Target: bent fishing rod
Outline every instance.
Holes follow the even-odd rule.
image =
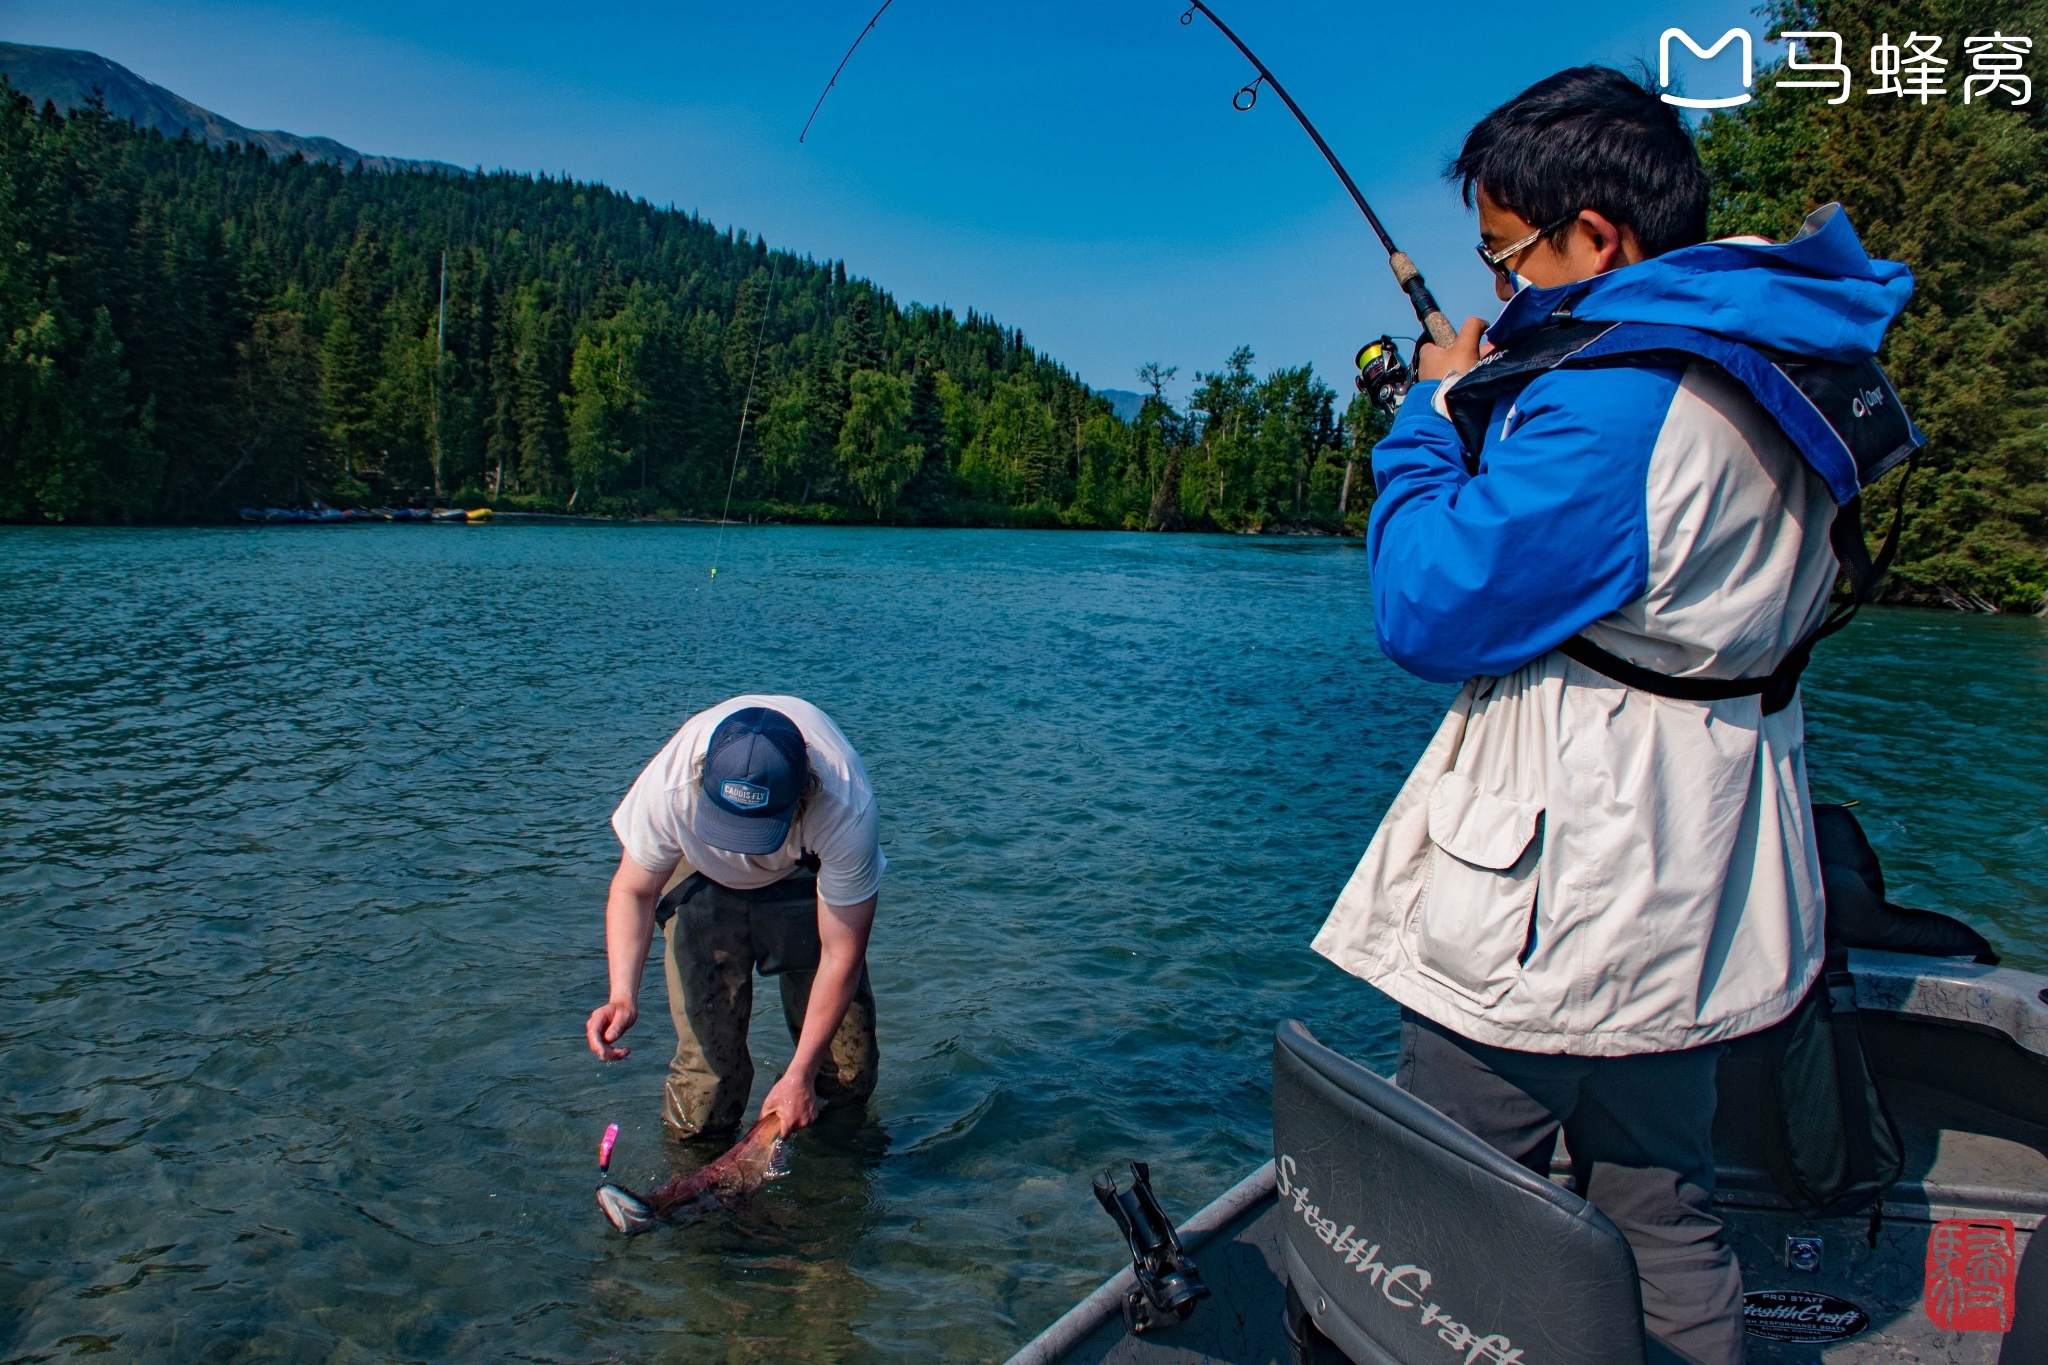
[[[1260,84],[1269,85],[1317,147],[1367,221],[1387,255],[1389,265],[1431,341],[1448,348],[1455,342],[1456,332],[1432,296],[1417,265],[1397,245],[1352,178],[1317,129],[1273,73],[1237,34],[1202,0],[1187,0],[1190,7],[1180,17],[1181,25],[1190,25],[1197,11],[1207,18],[1256,70],[1257,77],[1237,91],[1231,102],[1241,112],[1248,112],[1256,105]],[[823,103],[852,56],[894,0],[884,0],[847,51],[816,102],[798,140],[803,142]],[[1359,360],[1362,371],[1368,365],[1368,353],[1373,353],[1373,365],[1403,369],[1388,337],[1361,350]]]
[[[799,136],[800,144],[804,142],[810,128],[829,93],[836,84],[837,79],[867,35],[876,25],[894,0],[884,0],[849,47],[818,98]]]
[[[1399,285],[1407,295],[1418,318],[1434,343],[1447,348],[1456,341],[1456,332],[1430,292],[1418,267],[1406,253],[1400,250],[1344,166],[1311,121],[1271,71],[1240,37],[1202,0],[1187,0],[1190,7],[1180,18],[1181,25],[1190,25],[1197,11],[1207,18],[1256,70],[1259,76],[1238,90],[1231,100],[1234,108],[1246,113],[1256,105],[1259,85],[1269,85],[1310,138],[1343,185],[1377,237]]]

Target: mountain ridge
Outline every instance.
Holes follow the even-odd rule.
[[[1145,395],[1134,391],[1112,388],[1095,388],[1093,393],[1108,401],[1117,417],[1127,423],[1135,423],[1142,411]]]
[[[109,115],[174,138],[184,133],[217,148],[232,143],[261,147],[271,156],[282,159],[297,154],[307,159],[380,173],[421,172],[466,175],[470,172],[444,162],[367,154],[325,136],[308,136],[277,130],[254,130],[202,107],[92,51],[0,42],[0,71],[16,89],[40,106],[47,101],[66,114],[89,104],[96,90]]]

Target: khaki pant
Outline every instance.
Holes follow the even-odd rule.
[[[755,973],[778,977],[785,1020],[793,1042],[799,1039],[820,957],[815,877],[801,871],[768,887],[750,891],[732,890],[693,872],[662,897],[656,919],[665,925],[664,969],[678,1042],[665,1087],[664,1122],[679,1137],[727,1133],[740,1126],[755,1073],[748,1046]],[[816,1077],[817,1094],[827,1106],[865,1102],[876,1086],[879,1059],[872,992],[865,964],[855,993]]]

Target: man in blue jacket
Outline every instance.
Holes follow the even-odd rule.
[[[1829,527],[1855,486],[1787,434],[1799,415],[1758,398],[1777,371],[1757,348],[1835,363],[1867,360],[1912,292],[1905,267],[1869,259],[1839,209],[1818,211],[1793,242],[1704,241],[1709,186],[1685,128],[1656,95],[1611,69],[1578,68],[1541,81],[1475,126],[1451,172],[1480,211],[1481,251],[1508,306],[1490,328],[1471,318],[1452,349],[1422,348],[1417,383],[1372,459],[1378,490],[1369,535],[1376,628],[1385,653],[1414,674],[1466,686],[1375,836],[1315,947],[1402,1004],[1400,1084],[1512,1157],[1546,1174],[1562,1129],[1582,1192],[1628,1236],[1640,1271],[1647,1329],[1667,1346],[1714,1365],[1743,1359],[1739,1269],[1712,1208],[1715,1068],[1723,1040],[1769,1026],[1791,1013],[1821,970],[1822,902],[1810,818],[1796,662],[1825,616],[1838,569]],[[1513,358],[1588,323],[1658,324],[1685,346],[1533,370],[1522,383],[1493,383]],[[1701,700],[1714,681],[1782,677],[1784,687]]]

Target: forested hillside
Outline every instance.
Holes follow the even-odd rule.
[[[836,262],[820,263],[591,184],[516,175],[369,174],[142,132],[91,107],[63,117],[0,86],[0,242],[14,243],[0,274],[0,518],[62,522],[223,518],[242,505],[368,504],[444,498],[511,508],[717,516],[732,480],[735,515],[1026,525],[1248,527],[1336,521],[1347,453],[1329,389],[1304,367],[1257,378],[1244,351],[1203,381],[1188,415],[1156,397],[1128,424],[1061,367],[989,318],[899,304]],[[743,403],[751,418],[733,466]]]
[[[0,85],[0,401],[0,520],[135,521],[225,518],[244,505],[452,500],[535,510],[717,516],[731,490],[733,514],[791,519],[1241,530],[1295,526],[1359,530],[1371,488],[1362,457],[1383,427],[1355,403],[1340,422],[1334,393],[1305,366],[1258,375],[1243,350],[1198,380],[1185,412],[1163,400],[1161,369],[1133,422],[995,320],[909,305],[844,270],[591,184],[522,175],[369,174],[142,132],[95,109],[39,111]],[[1706,121],[1699,142],[1717,189],[1712,230],[1785,236],[1818,204],[1841,199],[1872,252],[1912,264],[1919,289],[1883,358],[1932,443],[1915,475],[1894,598],[2009,610],[2040,607],[2048,582],[2048,65],[2026,106],[1962,98],[1966,36],[2001,31],[2048,40],[2048,1],[1931,0],[1916,6],[1811,0],[1772,11],[1769,30],[1840,31],[1859,77],[1852,99],[1772,88],[1779,71],[1758,73],[1756,102]],[[1948,93],[1929,101],[1870,95],[1861,59],[1881,32],[1944,34]],[[1866,500],[1875,531],[1890,489]]]
[[[1780,71],[1759,74],[1757,101],[1705,124],[1699,145],[1718,189],[1712,231],[1788,236],[1808,211],[1831,200],[1842,201],[1872,254],[1910,263],[1918,286],[1907,316],[1891,332],[1882,358],[1909,408],[1931,439],[1909,492],[1909,516],[1893,597],[1984,608],[2039,610],[2048,591],[2048,118],[2048,2],[2003,0],[1822,0],[1777,6],[1770,31],[1839,32],[1858,83],[1849,101],[1831,106],[1824,91],[1771,91]],[[1915,33],[1942,35],[1946,94],[1927,101],[1869,94],[1866,55],[1886,32],[1895,44]],[[2030,102],[2015,110],[2011,94],[1963,102],[1971,65],[1963,39],[2000,32],[2032,37]],[[1891,487],[1865,499],[1873,540],[1889,513]]]

